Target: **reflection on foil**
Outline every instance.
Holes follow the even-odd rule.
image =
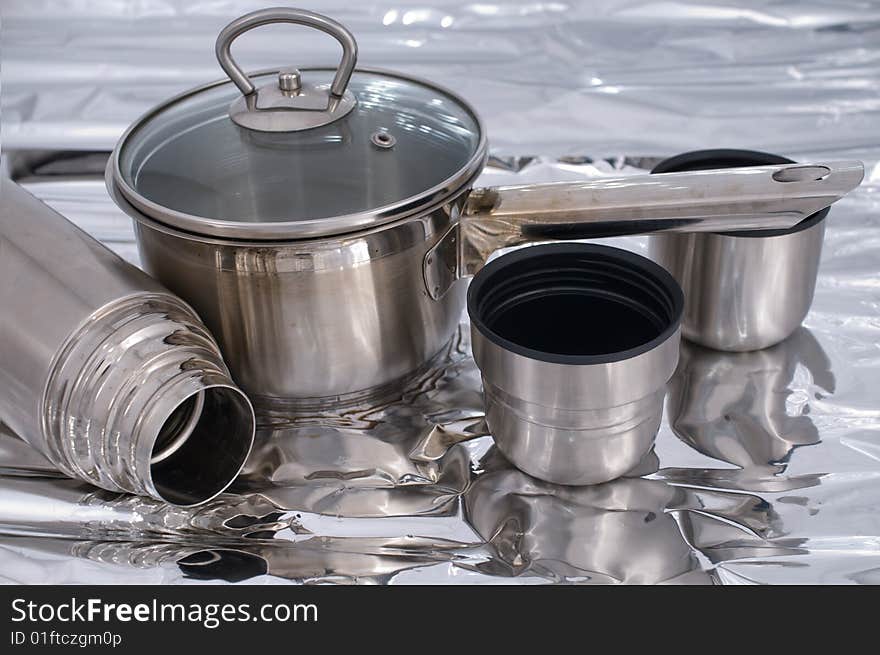
[[[29,446],[29,444],[16,436],[4,423],[0,422],[0,475],[25,476],[37,476],[64,477],[41,453]]]
[[[150,499],[98,491],[76,481],[28,478],[0,479],[0,493],[4,499],[0,523],[0,550],[76,558],[98,563],[140,569],[163,568],[190,578],[236,582],[264,575],[300,582],[382,583],[405,571],[434,566],[448,566],[460,562],[479,563],[484,558],[482,546],[470,531],[459,531],[465,542],[442,536],[371,536],[361,525],[348,523],[345,536],[314,535],[309,529],[310,515],[299,511],[286,511],[272,504],[259,494],[235,496],[229,494],[196,508],[178,508]],[[0,558],[0,579],[15,580],[18,561],[14,556]]]
[[[442,565],[467,559],[469,555],[456,552],[460,545],[413,538],[383,539],[348,539],[343,544],[320,539],[313,543],[300,543],[293,546],[270,546],[235,549],[200,550],[178,560],[177,564],[186,576],[199,579],[235,581],[258,575],[261,568],[269,575],[288,580],[306,583],[365,584],[382,584],[390,582],[394,577],[414,569]]]
[[[401,70],[454,89],[475,105],[487,125],[493,155],[477,185],[549,182],[645,172],[666,155],[707,147],[735,147],[777,152],[796,159],[865,159],[868,173],[862,187],[832,208],[814,302],[804,330],[770,351],[722,356],[683,344],[682,368],[672,383],[653,461],[635,477],[593,489],[555,489],[494,462],[482,417],[479,374],[470,357],[465,325],[458,341],[395,402],[293,420],[279,415],[261,429],[256,450],[238,487],[203,507],[181,510],[138,498],[107,494],[59,477],[45,460],[0,427],[0,581],[41,583],[314,582],[582,582],[645,581],[744,583],[880,583],[880,350],[880,221],[880,170],[877,147],[880,7],[859,3],[802,3],[780,0],[744,10],[733,2],[586,0],[519,6],[419,2],[311,3],[352,29],[373,66]],[[173,0],[120,7],[116,3],[66,3],[63,17],[44,0],[3,0],[3,160],[0,167],[25,182],[27,188],[134,264],[138,258],[131,224],[107,196],[101,176],[108,153],[126,126],[150,107],[186,89],[220,76],[211,50],[219,28],[254,4],[244,0],[204,4]],[[253,69],[278,66],[278,35],[266,28],[238,46]],[[305,35],[312,64],[335,64],[337,45],[323,35]],[[601,240],[644,253],[644,237]]]
[[[482,543],[459,517],[458,499],[471,480],[471,452],[460,443],[486,436],[477,372],[470,359],[467,329],[462,329],[443,354],[393,402],[310,415],[265,417],[256,448],[234,491],[196,508],[175,508],[150,499],[104,492],[70,480],[32,477],[40,472],[27,464],[42,464],[8,432],[0,443],[3,453],[25,455],[26,459],[9,456],[7,472],[20,474],[0,479],[0,531],[8,538],[1,542],[6,548],[86,559],[90,562],[148,569],[176,570],[187,579],[237,582],[264,575],[297,582],[384,583],[401,574],[430,567],[483,562]],[[406,522],[376,525],[362,518],[403,517]],[[1,570],[0,576],[14,579],[14,572]],[[433,523],[417,522],[419,517],[433,517]]]
[[[1,477],[0,482],[0,532],[5,535],[18,536],[128,540],[144,539],[148,541],[202,538],[217,540],[246,538],[253,533],[267,534],[289,529],[292,521],[259,495],[241,496],[226,495],[194,508],[176,507],[148,498],[99,490],[74,480],[30,477]]]
[[[456,512],[456,499],[467,487],[471,474],[470,453],[458,443],[486,435],[478,377],[469,355],[469,331],[460,328],[447,349],[434,362],[434,366],[410,383],[398,399],[375,406],[363,406],[311,415],[263,417],[252,455],[236,488],[258,491],[279,506],[305,508],[317,513],[351,517],[445,515]]]
[[[477,568],[483,573],[501,576],[536,576],[550,581],[653,584],[658,583],[711,583],[711,577],[703,570],[670,511],[683,504],[684,492],[662,481],[639,478],[624,478],[595,486],[577,487],[554,485],[533,478],[512,467],[494,447],[482,463],[483,472],[465,496],[467,519],[493,550],[493,558]]]
[[[465,563],[475,567],[484,561],[483,547],[414,537],[333,539],[317,538],[297,543],[231,543],[212,545],[195,542],[148,542],[15,538],[0,539],[0,548],[23,549],[45,556],[82,559],[95,564],[127,567],[145,572],[160,570],[165,578],[214,582],[240,582],[266,576],[279,580],[307,584],[387,584],[396,576],[427,567],[446,567]]]
[[[822,475],[814,473],[790,476],[783,474],[795,449],[820,443],[819,432],[809,415],[809,398],[820,399],[834,392],[835,382],[830,360],[810,331],[802,327],[784,342],[765,350],[743,353],[721,353],[687,342],[682,343],[680,364],[668,388],[666,406],[668,423],[677,437],[701,453],[733,465],[736,469],[691,469],[665,470],[663,474],[666,479],[708,486],[719,486],[754,491],[782,491],[818,485]],[[808,393],[792,391],[791,386],[800,366],[812,379]]]

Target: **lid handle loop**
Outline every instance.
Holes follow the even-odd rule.
[[[356,98],[347,88],[355,68],[357,57],[357,45],[353,36],[344,26],[328,17],[301,9],[279,7],[255,11],[230,22],[219,34],[215,46],[216,57],[222,68],[243,95],[230,105],[229,116],[237,125],[252,130],[268,132],[288,132],[310,129],[331,123],[345,116],[356,104]],[[232,43],[237,37],[254,28],[275,23],[291,23],[315,28],[332,36],[342,45],[343,55],[331,84],[320,84],[302,79],[299,71],[295,69],[281,70],[276,83],[257,88],[233,59],[230,51]]]
[[[233,41],[246,32],[265,25],[277,23],[288,23],[304,25],[324,32],[334,37],[341,44],[343,51],[342,58],[330,88],[330,95],[340,99],[344,94],[356,65],[357,55],[357,45],[354,37],[348,29],[333,19],[310,11],[294,8],[278,7],[258,10],[242,16],[228,24],[219,34],[215,46],[216,57],[223,70],[245,96],[250,95],[256,91],[256,87],[233,59],[230,50]]]

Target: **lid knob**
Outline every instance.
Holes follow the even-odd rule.
[[[291,92],[300,90],[302,86],[300,70],[294,69],[290,69],[279,72],[278,79],[278,86],[282,91]]]

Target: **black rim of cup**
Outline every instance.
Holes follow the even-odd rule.
[[[531,359],[568,365],[595,365],[627,360],[649,351],[664,343],[680,326],[685,301],[680,286],[666,270],[643,256],[611,246],[581,243],[554,243],[525,247],[502,255],[485,265],[473,278],[468,292],[467,307],[472,324],[485,337],[503,349]]]

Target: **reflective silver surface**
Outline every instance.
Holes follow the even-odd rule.
[[[207,84],[167,100],[137,119],[119,140],[108,168],[108,180],[134,208],[160,223],[199,234],[244,239],[290,239],[330,235],[393,221],[452,200],[472,178],[484,157],[487,137],[478,117],[465,100],[433,84],[399,74],[362,70],[353,77],[358,48],[350,31],[330,17],[296,8],[273,8],[253,11],[230,22],[218,36],[215,49],[219,64],[243,96],[234,100],[227,115],[223,110],[232,91],[225,81]],[[565,223],[624,220],[623,234],[656,229],[772,228],[790,226],[845,194],[862,180],[860,162],[795,167],[786,171],[736,170],[720,174],[707,171],[660,180],[616,180],[479,190],[465,211],[499,226],[522,223],[523,240],[546,238]],[[304,85],[301,70],[271,72],[269,83],[258,88],[230,56],[231,41],[248,31],[275,23],[300,23],[331,35],[341,43],[344,55],[331,83],[315,84],[320,72],[308,70],[309,82]],[[378,147],[366,134],[389,133],[389,147]],[[594,237],[599,233],[584,229],[581,236]],[[506,231],[503,226],[477,231]]]
[[[513,187],[513,207],[474,210],[457,224],[469,183],[430,212],[360,232],[317,239],[278,241],[238,241],[193,234],[158,223],[131,205],[113,179],[117,149],[107,169],[107,184],[117,204],[135,220],[139,252],[145,269],[199,312],[219,341],[238,383],[258,403],[328,404],[378,394],[423,367],[449,339],[463,307],[463,274],[472,272],[495,250],[503,246],[567,235],[553,232],[573,227],[589,234],[616,233],[645,210],[626,195],[653,206],[658,215],[634,222],[640,225],[657,223],[658,229],[707,229],[713,225],[756,227],[789,226],[844,194],[861,181],[863,172],[860,162],[829,164],[827,176],[790,183],[777,183],[772,177],[779,167],[740,168],[727,171],[635,176],[619,180]],[[799,196],[785,212],[771,212],[781,196]],[[563,213],[534,213],[538,201]],[[694,204],[694,197],[713,196],[714,205]],[[172,193],[184,192],[172,183],[160,187]],[[443,250],[452,251],[451,269]],[[463,232],[449,244],[455,229]],[[307,184],[301,194],[313,193]],[[510,191],[499,189],[502,199]],[[475,265],[459,265],[466,259]]]
[[[433,251],[464,213],[456,248],[477,251],[484,260],[494,249],[520,242],[659,230],[765,228],[789,227],[840,198],[862,182],[863,164],[852,161],[680,173],[594,181],[483,189],[465,198],[486,154],[486,134],[478,116],[464,100],[427,82],[368,70],[354,71],[356,45],[351,34],[337,21],[311,12],[277,8],[253,12],[228,24],[217,39],[217,58],[247,102],[232,105],[230,122],[225,112],[233,84],[222,82],[205,85],[165,102],[139,118],[121,137],[107,165],[107,185],[119,205],[137,222],[136,233],[144,268],[199,311],[216,334],[246,392],[259,403],[328,404],[378,394],[424,366],[447,340],[462,308],[449,289],[458,281],[430,271],[432,262],[446,261]],[[357,100],[353,111],[304,128],[284,126],[286,113],[298,116],[327,105],[297,106],[309,99],[298,95],[302,71],[287,77],[279,107],[259,107],[266,87],[257,88],[230,57],[230,42],[245,31],[276,22],[304,24],[335,36],[343,46],[343,62],[335,73],[330,92],[341,102],[346,85]],[[327,251],[343,254],[330,269],[320,261]],[[400,232],[416,233],[421,225],[424,233],[394,247]],[[374,145],[376,132],[387,134],[387,148]],[[329,371],[318,383],[313,370]],[[357,361],[365,350],[372,361]]]
[[[126,491],[189,506],[210,499],[227,487],[240,472],[253,443],[254,414],[249,400],[234,386],[216,344],[190,307],[6,177],[0,179],[0,356],[0,418],[65,473],[112,491]]]
[[[880,418],[872,389],[876,386],[873,350],[877,329],[869,286],[876,275],[876,242],[868,239],[876,214],[876,174],[838,206],[837,219],[830,221],[813,307],[804,327],[779,346],[754,353],[728,354],[684,344],[681,367],[673,379],[654,450],[627,478],[597,487],[572,490],[540,482],[498,462],[483,419],[480,375],[471,358],[467,325],[431,368],[411,383],[401,402],[371,403],[342,411],[316,410],[294,420],[281,411],[261,429],[244,477],[231,492],[195,510],[180,510],[134,497],[109,494],[51,476],[52,466],[8,432],[0,436],[0,548],[0,576],[8,581],[187,583],[230,581],[315,583],[650,582],[663,580],[741,584],[783,582],[878,583],[875,541],[880,538],[875,509],[880,494],[873,428]],[[124,254],[134,239],[126,216],[109,212],[102,181],[30,183],[76,221],[92,226]],[[480,181],[490,184],[581,175],[616,175],[638,170],[601,163],[577,166],[538,158],[523,166],[491,166]],[[646,237],[624,237],[606,242],[645,253]],[[524,539],[516,541],[515,526],[523,526]]]
[[[184,512],[47,478],[48,464],[18,439],[0,437],[1,578],[8,582],[45,582],[185,584],[241,579],[251,582],[518,583],[610,581],[612,577],[649,580],[689,568],[669,533],[657,532],[657,556],[669,563],[651,562],[652,542],[637,537],[673,518],[700,571],[718,583],[878,583],[880,473],[878,389],[878,179],[876,137],[880,68],[875,27],[880,11],[874,4],[775,2],[609,0],[519,5],[446,1],[347,4],[323,0],[313,8],[336,16],[358,35],[361,61],[435,80],[471,99],[487,123],[495,156],[477,184],[486,186],[587,179],[643,172],[675,152],[715,146],[759,148],[801,160],[863,158],[869,165],[865,184],[838,204],[829,220],[813,305],[804,323],[812,338],[792,344],[785,373],[741,375],[736,430],[753,444],[739,450],[777,457],[788,442],[805,444],[793,450],[781,475],[720,459],[676,437],[664,416],[655,447],[661,471],[647,477],[673,487],[591,507],[596,520],[637,517],[620,508],[664,508],[655,520],[623,528],[633,541],[620,552],[633,558],[610,571],[560,578],[564,563],[512,568],[508,563],[537,543],[549,544],[539,526],[520,549],[496,556],[463,518],[456,500],[470,470],[478,484],[488,436],[456,447],[455,459],[440,465],[441,486],[425,464],[462,436],[477,434],[482,415],[479,376],[462,341],[444,375],[433,369],[403,402],[315,418],[298,428],[280,421],[278,436],[255,453],[252,467],[263,470],[250,495],[239,489],[201,509]],[[55,23],[44,0],[3,1],[3,147],[110,150],[126,126],[152,105],[218,74],[213,54],[192,46],[196,34],[209,43],[226,22],[258,5],[246,0],[194,5],[183,0],[161,0],[129,6],[90,2]],[[39,172],[57,176],[31,188],[128,259],[137,261],[131,222],[107,199],[102,182],[66,181],[56,175],[90,158],[80,152],[76,157],[40,161]],[[290,31],[268,27],[243,36],[235,51],[249,69],[278,65],[279,43],[289,43]],[[216,554],[232,533],[235,551],[247,549],[262,530],[264,562],[299,547],[318,566],[297,571]],[[296,43],[327,67],[338,63],[338,45],[325,35],[303,30]],[[608,240],[644,254],[645,238]],[[20,535],[37,520],[56,537]],[[576,565],[591,556],[576,546],[562,557]],[[490,530],[510,514],[502,505],[485,524]],[[588,497],[570,516],[584,516],[592,499]],[[327,484],[297,484],[315,473]],[[358,457],[340,463],[340,445]],[[192,548],[209,552],[183,564]],[[318,501],[323,514],[304,510]]]
[[[680,172],[657,175],[570,182],[478,188],[469,193],[456,230],[449,230],[431,249],[425,259],[424,274],[429,295],[439,300],[458,279],[476,273],[496,249],[534,242],[645,233],[699,233],[746,229],[775,233],[798,224],[861,184],[864,174],[862,162],[835,162],[833,176],[828,166],[752,167],[729,170],[730,178],[719,172],[691,177]],[[689,246],[705,242],[697,235],[682,239],[655,239],[655,258],[676,274],[681,283],[707,285],[707,292],[715,293],[714,285],[729,285],[744,293],[736,280],[717,280],[710,272],[712,260],[694,267],[694,260],[704,255]],[[699,334],[696,317],[701,290],[696,287],[691,295],[689,333]],[[790,287],[804,268],[811,269],[811,258],[789,274]],[[729,331],[730,319],[715,317],[719,330]],[[777,181],[787,175],[795,176],[787,183]],[[714,324],[699,322],[710,332]],[[798,177],[806,171],[815,171],[803,179]],[[799,297],[790,303],[800,309]],[[708,278],[705,282],[699,276],[705,272]],[[753,311],[764,309],[759,302]],[[808,309],[811,295],[803,309]]]
[[[141,216],[135,227],[143,267],[172,291],[189,301],[218,340],[237,382],[257,405],[288,404],[295,407],[349,403],[362,395],[380,396],[403,379],[423,368],[448,342],[456,328],[464,303],[464,281],[437,302],[426,294],[421,271],[428,250],[451,225],[450,210],[445,205],[428,214],[372,230],[321,239],[280,242],[243,242],[202,237],[171,229]],[[138,214],[119,194],[114,200],[132,214]]]
[[[780,490],[799,487],[796,478],[784,474],[795,449],[820,443],[819,431],[809,416],[788,412],[788,403],[800,402],[788,392],[801,366],[812,377],[817,397],[833,393],[836,385],[830,361],[811,331],[801,326],[788,340],[765,350],[746,353],[721,353],[693,344],[683,343],[679,368],[669,388],[667,410],[669,425],[678,438],[702,453],[735,466],[739,471],[731,472],[730,482],[747,475],[767,478],[764,487]]]
[[[741,237],[717,234],[668,234],[652,236],[648,254],[673,274],[682,286],[687,300],[682,332],[687,339],[722,351],[747,351],[760,349],[778,343],[787,337],[801,324],[811,305],[827,221],[836,219],[833,215],[809,228],[785,235],[766,237]]]
[[[703,570],[698,559],[676,523],[674,509],[688,505],[687,491],[660,481],[635,477],[584,487],[557,486],[534,479],[513,467],[493,449],[479,462],[483,472],[464,496],[466,518],[491,549],[491,560],[477,567],[487,574],[502,577],[536,576],[559,582],[593,582],[635,584],[713,584],[713,574]]]
[[[735,167],[720,170],[704,170],[593,180],[586,182],[562,182],[477,189],[469,195],[462,222],[465,240],[485,257],[501,245],[510,246],[529,241],[569,238],[589,238],[663,231],[686,232],[711,232],[728,230],[789,228],[834,202],[860,184],[864,175],[863,164],[857,161]]]

